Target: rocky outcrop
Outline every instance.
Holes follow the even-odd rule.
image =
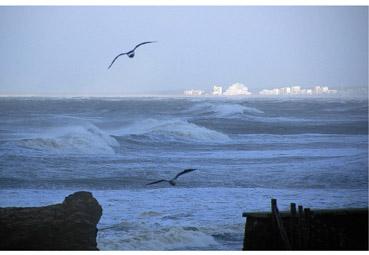
[[[102,208],[90,192],[81,191],[72,194],[65,198],[62,204],[58,204],[41,207],[28,207],[20,208],[16,207],[0,208],[0,250],[98,250],[96,241],[97,231],[96,226],[102,214]]]

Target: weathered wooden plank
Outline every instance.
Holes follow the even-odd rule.
[[[287,250],[291,250],[291,246],[288,238],[287,233],[284,227],[283,222],[279,214],[279,212],[277,206],[277,200],[272,198],[271,203],[273,217],[276,223],[281,237],[285,247]]]

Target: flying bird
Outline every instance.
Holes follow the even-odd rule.
[[[139,46],[150,43],[154,43],[157,41],[146,41],[148,42],[143,42],[135,46],[134,49],[131,50],[127,52],[123,53],[121,53],[115,57],[109,66],[108,69],[110,69],[110,68],[113,64],[119,57],[123,55],[127,55],[129,58],[133,58],[135,55],[135,51]]]
[[[176,184],[176,179],[180,176],[186,173],[192,172],[193,171],[197,169],[186,169],[176,175],[175,177],[170,180],[167,180],[163,179],[153,182],[147,184],[145,185],[149,185],[156,184],[162,182],[167,182],[173,186],[177,185]]]

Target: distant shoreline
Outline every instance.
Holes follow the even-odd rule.
[[[22,98],[45,99],[108,99],[131,98],[161,98],[184,99],[218,99],[220,100],[225,99],[229,100],[230,99],[240,100],[241,99],[362,99],[368,99],[368,93],[356,94],[358,95],[346,94],[324,95],[278,95],[280,96],[272,95],[267,96],[263,95],[258,95],[236,96],[220,96],[206,95],[196,96],[174,95],[163,95],[157,94],[139,95],[101,95],[103,96],[95,95],[0,95],[0,98],[13,98],[18,99]]]

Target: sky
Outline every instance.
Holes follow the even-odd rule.
[[[176,93],[188,89],[202,89],[210,92],[214,84],[226,87],[236,82],[244,83],[254,94],[260,90],[288,86],[312,87],[316,85],[328,86],[333,89],[368,88],[368,7],[307,7],[241,6],[227,7],[205,6],[166,6],[152,7],[148,6],[44,7],[9,7],[1,6],[0,11],[0,95],[75,95],[118,96],[136,94]],[[125,56],[119,58],[108,71],[107,67],[117,54],[130,50],[138,43],[153,40],[158,43],[144,45],[137,49],[135,57],[131,59]]]

